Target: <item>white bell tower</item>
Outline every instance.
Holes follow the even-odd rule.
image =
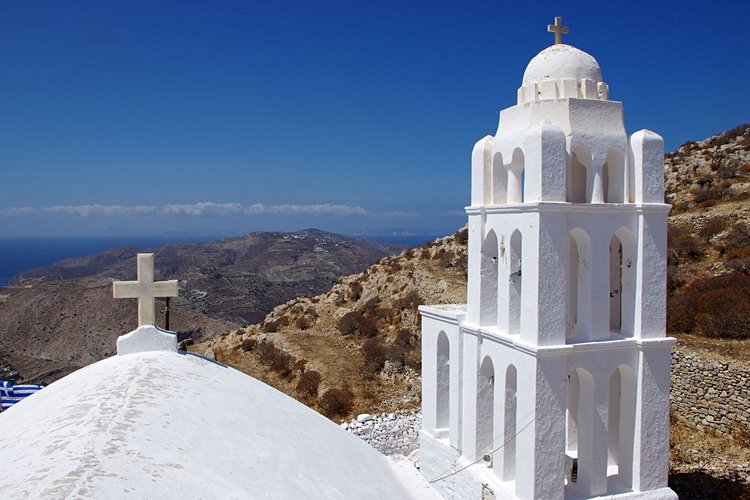
[[[666,228],[669,206],[664,204],[663,139],[647,129],[628,136],[624,127],[622,102],[611,101],[598,64],[591,55],[559,42],[536,55],[525,70],[516,105],[501,111],[497,133],[479,140],[472,153],[471,205],[466,209],[469,221],[468,304],[423,307],[423,427],[421,435],[421,470],[438,489],[457,498],[587,498],[606,495],[622,498],[677,498],[667,486],[669,442],[668,404],[671,338],[665,338],[666,292]],[[568,32],[558,20],[549,29],[559,35]]]

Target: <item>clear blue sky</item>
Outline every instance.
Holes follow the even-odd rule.
[[[665,136],[667,150],[749,121],[750,57],[748,53],[747,2],[604,2],[410,1],[402,2],[116,1],[0,1],[0,235],[199,233],[244,233],[256,230],[292,230],[312,226],[343,233],[386,233],[394,229],[450,233],[466,222],[462,211],[469,198],[470,151],[475,141],[496,129],[498,111],[513,104],[527,61],[553,41],[545,26],[560,14],[571,32],[564,40],[598,58],[612,99],[624,102],[628,131],[649,128]]]

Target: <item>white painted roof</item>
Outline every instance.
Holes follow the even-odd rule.
[[[583,79],[590,79],[596,82],[602,82],[601,70],[596,60],[589,54],[569,45],[563,44],[556,44],[545,49],[535,56],[529,63],[524,73],[523,80],[523,85],[550,80],[558,81],[566,79],[573,79],[579,81]]]
[[[54,383],[0,415],[0,424],[4,437],[0,455],[0,498],[85,498],[190,499],[194,498],[311,499],[428,499],[439,498],[408,462],[395,463],[324,417],[278,391],[238,371],[194,355],[165,351],[157,351],[115,356],[86,367]]]

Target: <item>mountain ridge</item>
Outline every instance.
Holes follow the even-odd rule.
[[[155,279],[179,279],[181,295],[171,301],[171,328],[181,332],[181,339],[211,337],[264,317],[275,305],[300,295],[315,294],[328,288],[340,275],[356,271],[403,246],[343,236],[315,229],[292,232],[258,232],[209,243],[172,243],[155,248]],[[73,370],[114,353],[115,337],[136,328],[136,300],[113,300],[111,294],[111,280],[133,280],[136,273],[135,257],[139,250],[134,247],[119,247],[87,256],[69,259],[18,274],[10,286],[0,287],[0,357],[18,371],[23,379],[38,382],[49,382]],[[159,307],[157,322],[163,325],[163,309]]]

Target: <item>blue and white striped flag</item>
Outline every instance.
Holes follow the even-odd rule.
[[[0,411],[6,410],[24,398],[42,389],[42,386],[29,384],[15,385],[11,382],[4,381],[0,380]]]

